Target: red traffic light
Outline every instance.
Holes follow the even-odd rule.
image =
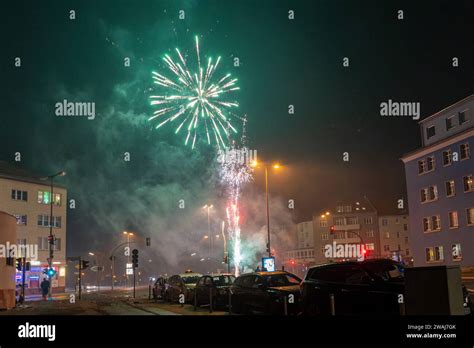
[[[335,226],[331,226],[330,228],[330,232],[332,235],[335,231]]]

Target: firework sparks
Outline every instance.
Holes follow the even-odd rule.
[[[249,153],[247,147],[237,148],[233,144],[231,148],[226,149],[227,155],[224,157],[221,151],[221,178],[227,187],[228,200],[226,210],[228,226],[229,238],[232,243],[232,259],[235,269],[235,275],[238,276],[240,272],[240,266],[242,261],[241,246],[240,211],[239,202],[242,188],[244,184],[252,180],[252,169],[249,165],[248,157]],[[246,139],[243,136],[243,141]]]
[[[201,64],[201,57],[198,37],[196,36],[197,71],[193,71],[179,49],[175,48],[179,60],[173,60],[170,55],[166,54],[163,59],[171,74],[171,78],[156,72],[151,72],[154,83],[162,87],[165,92],[165,95],[156,95],[150,96],[152,106],[157,106],[158,108],[149,119],[149,121],[157,121],[156,129],[168,123],[176,123],[175,133],[178,134],[183,128],[185,133],[185,145],[191,144],[193,150],[200,132],[205,132],[207,143],[211,144],[213,138],[220,149],[227,147],[226,140],[230,138],[231,133],[237,133],[237,129],[231,124],[231,117],[242,119],[231,110],[238,107],[238,102],[227,99],[230,93],[240,89],[236,84],[238,80],[229,74],[216,78],[216,71],[222,58],[219,56],[214,63],[211,56],[207,59],[207,63]]]

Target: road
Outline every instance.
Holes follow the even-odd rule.
[[[148,299],[148,287],[139,287],[136,292],[136,299],[132,298],[132,290],[124,288],[97,292],[95,291],[90,291],[83,293],[80,300],[72,293],[68,293],[54,294],[53,299],[46,301],[42,300],[41,296],[28,296],[25,304],[8,311],[1,311],[0,315],[228,315],[228,313],[223,311],[214,311],[210,314],[208,308],[197,308],[195,311],[193,306],[188,304],[183,306],[179,304],[167,303]]]

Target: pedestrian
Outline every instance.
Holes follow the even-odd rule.
[[[43,299],[46,300],[47,300],[47,295],[48,297],[50,282],[46,279],[48,278],[44,278],[40,285],[42,293]]]
[[[255,272],[260,272],[261,270],[259,264],[255,270]]]

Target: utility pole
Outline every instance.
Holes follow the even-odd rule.
[[[26,265],[27,265],[26,261],[26,257],[22,257],[22,299],[21,303],[23,303],[25,300],[25,285],[26,269]]]
[[[266,165],[265,166],[265,178],[266,198],[266,205],[267,225],[267,241],[268,239],[267,245],[269,257],[273,256],[272,255],[271,251],[270,236],[270,224],[269,209],[268,190],[268,169]]]

